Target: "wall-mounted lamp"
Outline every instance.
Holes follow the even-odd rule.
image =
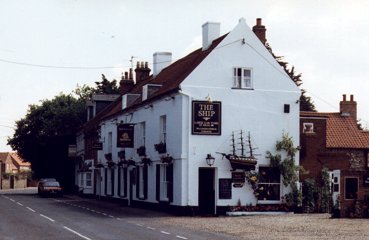
[[[210,167],[214,164],[215,160],[215,158],[210,155],[212,154],[207,154],[206,161],[206,162]]]

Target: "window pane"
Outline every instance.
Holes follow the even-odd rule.
[[[357,198],[358,186],[358,179],[356,178],[346,178],[345,181],[345,199],[355,199]]]
[[[280,200],[280,185],[278,184],[260,184],[259,182],[259,195],[258,199],[261,200]]]
[[[241,68],[237,68],[237,76],[241,77],[242,75],[242,69]]]
[[[259,185],[258,183],[259,190],[259,194],[258,199],[261,200],[280,200],[280,172],[278,168],[264,167],[259,167]]]
[[[280,173],[278,168],[263,167],[259,167],[259,182],[262,183],[280,183]]]
[[[251,76],[251,70],[247,69],[244,69],[244,77],[246,77],[250,78]]]

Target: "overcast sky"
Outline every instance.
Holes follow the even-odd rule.
[[[1,85],[0,98],[0,151],[11,151],[10,147],[6,145],[6,138],[12,135],[15,121],[24,117],[30,104],[38,104],[40,100],[51,99],[60,92],[71,93],[79,85],[85,84],[93,86],[95,81],[100,81],[102,72],[109,79],[120,79],[121,73],[128,70],[131,64],[129,60],[134,56],[134,61],[148,61],[151,65],[153,52],[166,51],[172,52],[174,60],[184,56],[201,45],[201,25],[207,21],[221,22],[221,35],[230,31],[237,25],[239,19],[243,17],[250,27],[255,26],[256,18],[261,17],[267,29],[267,39],[276,54],[284,56],[286,61],[293,65],[298,73],[302,73],[303,87],[312,98],[319,111],[337,112],[343,94],[354,94],[358,104],[358,115],[364,127],[369,127],[369,30],[369,1],[311,0],[307,1],[285,0],[272,1],[264,0],[182,0],[136,0],[132,1],[118,0],[46,0],[42,1],[30,0],[0,0],[0,81]]]

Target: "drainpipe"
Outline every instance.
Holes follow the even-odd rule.
[[[189,164],[190,160],[190,153],[191,151],[189,147],[190,147],[190,138],[188,134],[187,136],[186,134],[188,147],[187,152],[187,170],[186,174],[187,182],[187,203],[185,204],[189,205],[190,201],[190,194],[189,190],[190,186],[189,176],[190,168]],[[184,96],[186,96],[188,101],[188,123],[192,122],[191,121],[191,97],[189,94],[185,93],[180,89],[179,92],[181,94]]]

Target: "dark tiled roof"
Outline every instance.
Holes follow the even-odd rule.
[[[326,134],[326,148],[338,148],[365,149],[369,149],[369,133],[360,130],[357,125],[356,121],[351,117],[343,116],[339,113],[329,113],[307,112],[300,112],[300,117],[302,118],[315,117],[326,118],[326,127],[327,125]]]
[[[134,94],[142,94],[142,87],[147,84],[159,84],[163,86],[149,98],[145,102],[151,101],[157,98],[172,92],[178,92],[180,85],[193,70],[208,56],[208,54],[228,35],[226,34],[213,41],[212,45],[208,49],[203,51],[202,48],[198,49],[186,56],[178,60],[167,67],[160,72],[154,79],[153,75],[146,79],[139,81],[132,89],[129,93]],[[113,116],[122,112],[122,102],[115,102],[115,105],[107,112],[103,118],[109,118]],[[134,108],[142,104],[142,98],[138,98],[127,110]]]

